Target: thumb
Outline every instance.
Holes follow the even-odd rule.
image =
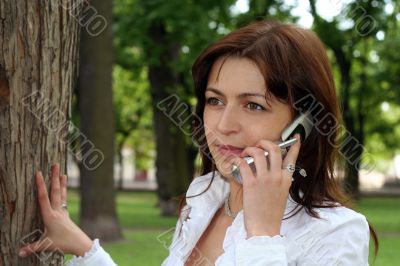
[[[45,238],[27,245],[20,248],[18,255],[21,257],[26,257],[38,252],[45,251],[51,247],[52,243],[51,239]]]

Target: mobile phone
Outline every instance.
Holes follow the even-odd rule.
[[[287,149],[292,145],[298,141],[293,136],[297,133],[299,133],[301,142],[304,142],[307,137],[309,136],[313,126],[313,121],[310,112],[305,113],[301,114],[287,127],[283,130],[281,136],[281,140],[278,144],[282,150],[282,157],[286,156]],[[232,172],[231,172],[235,179],[238,183],[242,184],[242,179],[239,168],[233,164],[232,168]],[[248,156],[243,158],[249,165],[251,169],[255,172],[254,159],[253,157]],[[265,152],[265,156],[268,156],[268,152]]]

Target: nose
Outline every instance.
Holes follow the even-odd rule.
[[[238,132],[240,129],[240,122],[237,115],[232,108],[230,108],[226,107],[220,115],[220,117],[217,126],[217,130],[222,134],[227,135]]]

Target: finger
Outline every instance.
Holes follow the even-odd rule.
[[[20,248],[18,255],[21,257],[26,257],[38,252],[45,251],[50,249],[52,245],[52,241],[48,238],[45,238],[27,245]]]
[[[248,147],[242,152],[241,156],[250,156],[254,158],[254,163],[256,171],[256,176],[258,176],[262,177],[267,175],[268,166],[267,163],[267,159],[265,156],[265,151],[259,148],[255,147]]]
[[[267,157],[271,166],[269,168],[270,172],[277,173],[281,171],[282,165],[282,152],[280,148],[277,144],[272,142],[268,140],[260,140],[257,145],[259,147],[264,150],[268,152],[268,156]]]
[[[66,175],[62,175],[61,178],[61,201],[62,203],[66,203],[67,201],[67,177]]]
[[[247,187],[252,184],[256,181],[256,178],[252,170],[245,160],[240,158],[238,158],[235,162],[235,163],[239,168],[240,174],[242,178],[242,183],[244,187]]]
[[[285,166],[289,164],[291,164],[295,165],[297,160],[301,145],[300,136],[299,134],[296,134],[295,137],[298,141],[293,145],[290,148],[283,161],[283,166]]]
[[[61,205],[61,198],[60,179],[60,168],[59,164],[54,164],[52,167],[51,189],[51,204],[54,209],[56,209],[60,207]]]
[[[38,199],[41,211],[42,217],[45,219],[52,208],[50,203],[47,190],[46,185],[43,178],[42,174],[39,170],[36,175],[36,183],[38,191]]]

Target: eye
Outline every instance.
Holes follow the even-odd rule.
[[[249,102],[248,104],[247,102],[246,108],[251,109],[249,110],[262,111],[267,109],[262,106],[258,104],[253,102]]]
[[[221,101],[218,99],[214,97],[211,97],[206,99],[206,103],[209,105],[221,105],[223,104],[222,101]]]

